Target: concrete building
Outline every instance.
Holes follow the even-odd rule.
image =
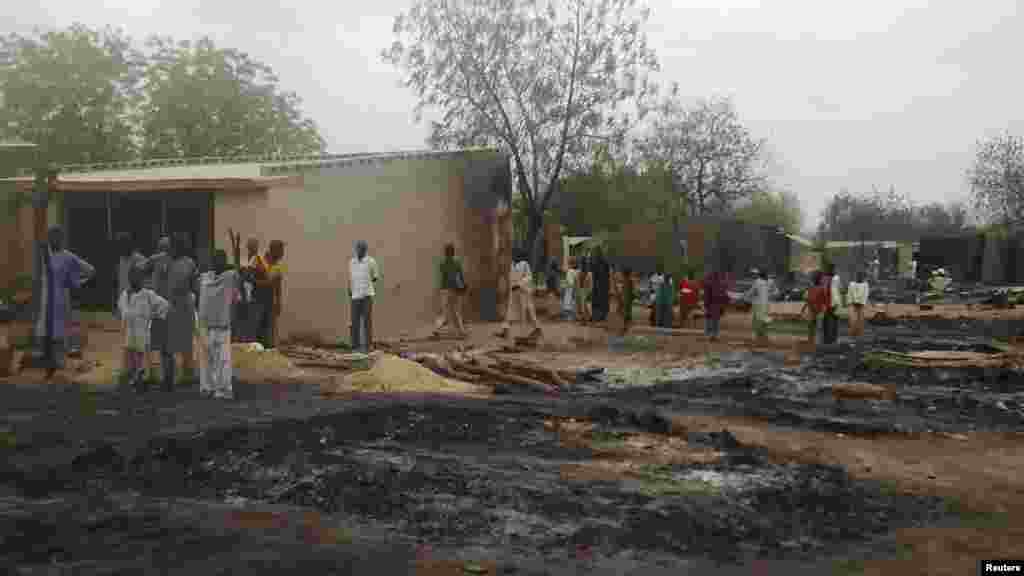
[[[330,341],[347,336],[349,320],[347,272],[355,240],[366,239],[383,272],[375,304],[375,332],[382,338],[417,329],[432,320],[438,309],[436,267],[446,242],[453,242],[465,263],[469,294],[466,319],[497,320],[506,296],[510,261],[511,219],[500,207],[510,204],[511,185],[508,158],[495,150],[463,150],[459,151],[278,158],[201,158],[62,168],[51,198],[50,223],[65,226],[69,247],[100,269],[95,284],[78,295],[83,306],[108,307],[113,303],[117,253],[112,241],[120,232],[130,232],[148,254],[162,233],[182,237],[201,266],[206,266],[215,247],[229,250],[228,229],[241,234],[243,247],[247,236],[259,237],[264,250],[271,239],[284,240],[286,247],[286,277],[281,336],[304,334]],[[15,222],[3,224],[13,243],[31,246],[31,221],[21,212]],[[31,190],[31,177],[5,180],[2,185],[24,192]],[[25,257],[19,266],[30,272],[32,262]]]

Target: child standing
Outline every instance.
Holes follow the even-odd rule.
[[[850,335],[854,337],[862,336],[864,332],[864,309],[868,302],[869,286],[866,280],[866,276],[864,272],[859,272],[857,276],[856,282],[851,282],[848,288],[848,300],[852,309],[849,322],[850,324]]]
[[[120,294],[118,308],[122,323],[122,330],[124,334],[124,346],[123,375],[132,386],[141,391],[143,386],[145,357],[150,345],[150,335],[152,319],[165,319],[170,303],[150,289],[143,287],[145,273],[142,267],[133,267],[129,274],[129,286]]]
[[[682,328],[689,328],[692,312],[698,308],[699,286],[692,279],[692,273],[686,272],[683,279],[679,284],[680,318]]]
[[[655,295],[656,326],[662,328],[672,328],[674,323],[673,314],[674,284],[674,280],[671,274],[665,274],[662,278],[662,282],[658,284],[657,291]]]
[[[233,398],[232,383],[231,342],[231,310],[239,295],[239,276],[235,270],[228,269],[226,251],[217,249],[213,256],[213,270],[200,275],[200,292],[198,318],[200,334],[205,338],[205,363],[201,366],[200,377],[200,390],[203,395],[208,395],[220,399],[229,399]]]
[[[574,320],[576,316],[577,281],[578,271],[576,267],[575,259],[570,259],[568,268],[562,282],[562,300],[561,304],[563,320]]]
[[[622,302],[623,324],[623,334],[627,333],[631,326],[632,322],[633,307],[635,298],[635,282],[631,268],[627,266],[623,268],[622,277]]]
[[[808,344],[814,344],[816,340],[817,326],[819,316],[823,313],[827,306],[827,301],[828,295],[823,284],[824,275],[820,271],[816,271],[813,276],[811,287],[807,290],[805,302],[801,310],[801,315],[806,315],[808,323]]]
[[[757,279],[746,295],[747,299],[752,302],[753,313],[752,318],[753,329],[756,339],[762,341],[767,338],[767,326],[769,322],[769,318],[770,284],[768,280],[766,271],[759,271]]]

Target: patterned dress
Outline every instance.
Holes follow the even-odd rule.
[[[167,316],[166,352],[174,354],[183,354],[189,356],[193,355],[193,347],[195,316],[195,304],[193,300],[193,292],[195,285],[197,269],[196,265],[190,257],[182,257],[175,260],[169,267],[167,280],[168,292],[167,299],[170,303],[171,308]]]

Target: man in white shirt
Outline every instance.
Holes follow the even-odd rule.
[[[864,309],[868,303],[869,286],[866,280],[866,276],[863,272],[859,272],[856,282],[851,282],[848,288],[848,303],[851,308],[849,323],[849,332],[852,337],[858,337],[863,335],[864,329]]]
[[[767,276],[767,271],[754,271],[758,276],[758,278],[747,292],[745,298],[752,303],[752,324],[756,339],[760,341],[767,339],[767,326],[770,322],[769,312],[771,289],[771,284]]]
[[[539,337],[542,332],[537,318],[533,300],[533,292],[534,288],[532,276],[532,271],[525,254],[520,254],[514,260],[510,273],[510,287],[507,307],[503,324],[498,336],[502,338],[508,337],[511,327],[511,319],[513,307],[518,308],[520,320],[534,327],[528,337],[535,339]]]
[[[349,289],[351,301],[351,345],[353,349],[360,349],[367,354],[372,348],[373,336],[372,311],[375,294],[375,283],[382,279],[377,263],[373,257],[367,255],[368,247],[366,241],[360,240],[355,244],[355,255],[351,260],[349,266]]]

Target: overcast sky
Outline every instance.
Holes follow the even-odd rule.
[[[775,159],[774,180],[801,196],[809,220],[817,220],[828,196],[844,187],[857,191],[892,185],[916,202],[957,200],[967,197],[964,175],[978,137],[1008,129],[1024,134],[1024,78],[1019,69],[1024,49],[1024,7],[1021,0],[861,0],[854,2],[811,0],[649,0],[652,13],[649,36],[662,61],[661,82],[678,81],[687,98],[732,94],[741,116],[756,135],[768,138]],[[0,32],[83,23],[91,26],[114,25],[139,38],[158,32],[182,37],[213,36],[220,45],[241,49],[276,68],[284,85],[302,95],[307,113],[318,121],[332,152],[382,151],[423,147],[425,128],[414,121],[412,94],[398,86],[398,73],[380,61],[377,53],[391,42],[392,18],[408,6],[409,0],[344,1],[280,0],[36,0],[7,3]]]

